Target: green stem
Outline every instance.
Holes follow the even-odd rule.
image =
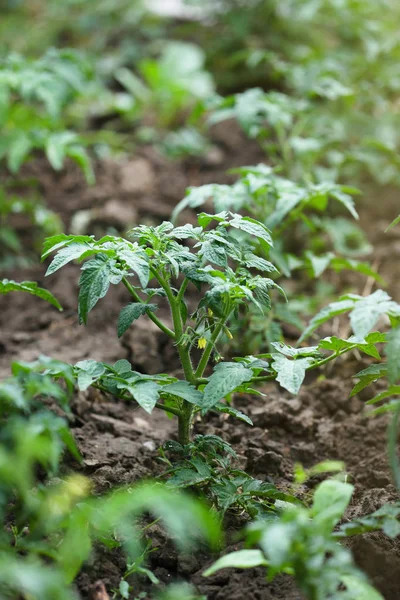
[[[196,385],[196,378],[194,373],[190,355],[190,348],[183,338],[183,326],[180,308],[180,303],[187,285],[184,281],[177,296],[175,296],[167,280],[162,277],[158,272],[152,271],[155,277],[165,292],[169,302],[175,331],[176,346],[182,366],[186,380],[191,384]],[[182,400],[181,408],[179,412],[178,419],[179,442],[183,445],[187,445],[190,441],[193,416],[194,410],[194,406],[185,400]]]
[[[311,366],[308,368],[311,369],[318,368],[337,358],[346,353],[352,350],[357,348],[357,343],[352,346],[344,349],[325,358]]]
[[[175,333],[157,318],[153,312],[149,311],[148,310],[147,315],[159,328],[161,330],[174,340],[176,339]],[[143,301],[137,293],[133,286],[129,282],[125,277],[121,280],[130,293],[135,300],[143,304]]]
[[[185,278],[182,283],[180,288],[176,299],[178,303],[179,304],[182,300],[189,283],[189,279]]]
[[[186,380],[193,384],[195,379],[193,369],[187,344],[182,340],[183,332],[183,326],[179,303],[177,302],[178,297],[175,297],[169,284],[159,273],[154,270],[152,270],[155,277],[165,292],[170,305],[174,328],[177,349],[182,365]]]
[[[193,418],[194,410],[194,406],[186,401],[183,401],[182,404],[180,415],[179,414],[178,427],[179,441],[181,445],[186,445],[190,443],[191,437],[192,422]]]
[[[253,383],[259,383],[268,381],[272,381],[276,379],[276,375],[275,374],[273,375],[257,376],[252,378],[251,381]]]
[[[207,343],[206,347],[196,369],[195,374],[195,378],[201,378],[207,365],[212,351],[219,336],[225,325],[227,319],[223,318],[216,326],[212,335],[210,339]]]
[[[177,408],[173,407],[169,407],[161,403],[156,402],[155,407],[170,413],[179,417],[181,416],[181,411]]]

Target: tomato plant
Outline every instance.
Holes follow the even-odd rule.
[[[224,361],[218,349],[222,337],[232,338],[231,325],[241,308],[253,304],[260,312],[271,310],[270,292],[275,289],[284,295],[282,288],[271,278],[253,272],[273,273],[277,270],[271,262],[255,254],[253,246],[237,244],[230,232],[237,231],[248,234],[267,250],[273,243],[268,227],[253,219],[225,211],[214,215],[202,213],[198,216],[198,226],[188,225],[175,227],[167,221],[156,227],[139,226],[129,232],[133,242],[109,235],[97,241],[88,236],[55,236],[45,241],[43,258],[56,254],[47,271],[48,276],[71,261],[91,259],[83,263],[79,286],[79,321],[86,324],[89,313],[112,285],[123,284],[134,301],[121,310],[118,322],[118,336],[122,335],[138,317],[145,315],[174,343],[180,362],[184,379],[180,380],[167,374],[145,375],[132,371],[130,363],[124,359],[111,366],[87,359],[76,365],[79,385],[83,390],[93,384],[107,392],[123,398],[132,398],[149,413],[156,407],[178,417],[180,444],[188,445],[194,415],[212,410],[231,414],[245,420],[249,419],[222,401],[236,391],[252,391],[255,383],[276,380],[293,394],[297,393],[308,369],[319,367],[343,353],[355,348],[377,355],[376,344],[382,341],[382,334],[369,333],[382,313],[400,317],[400,308],[386,293],[379,290],[367,298],[349,294],[325,309],[313,319],[301,339],[312,333],[316,328],[334,315],[351,311],[350,321],[356,336],[349,340],[330,339],[321,341],[319,346],[293,348],[281,343],[273,343],[273,353],[238,358],[233,362]],[[190,310],[186,299],[189,285],[204,290],[196,309]],[[166,299],[170,313],[168,321],[157,316],[158,305],[154,302],[160,297]],[[195,365],[192,355],[196,347],[203,352]],[[212,360],[216,363],[210,376],[207,371]],[[324,348],[331,352],[327,358],[321,353]]]

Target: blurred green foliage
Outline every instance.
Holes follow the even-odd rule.
[[[220,542],[220,533],[217,519],[206,507],[196,500],[158,484],[150,482],[115,490],[105,496],[93,495],[91,482],[85,477],[60,466],[64,449],[69,450],[78,465],[81,459],[67,420],[73,418],[68,403],[75,384],[72,368],[61,362],[42,357],[33,363],[15,362],[12,366],[12,376],[0,382],[0,582],[1,598],[17,600],[23,597],[32,600],[74,600],[78,598],[73,582],[83,565],[90,557],[94,542],[101,543],[110,548],[123,547],[132,562],[143,554],[142,529],[137,519],[142,515],[150,513],[161,521],[180,549],[188,552],[203,540],[215,548]],[[64,412],[64,417],[58,416],[48,408],[49,401],[56,402]]]

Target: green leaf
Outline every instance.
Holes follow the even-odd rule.
[[[21,291],[26,292],[45,300],[57,308],[61,311],[63,310],[60,304],[56,298],[47,290],[39,287],[37,283],[28,281],[18,282],[12,280],[4,279],[0,283],[0,294],[5,294],[14,291]]]
[[[31,140],[29,136],[24,132],[20,131],[17,136],[10,140],[10,145],[8,151],[8,159],[7,161],[8,167],[12,173],[16,174],[32,149],[33,145]]]
[[[119,314],[118,323],[118,327],[117,331],[118,337],[121,337],[127,330],[133,322],[141,316],[149,312],[154,312],[158,307],[154,304],[135,303],[131,303],[123,308]]]
[[[204,391],[204,401],[203,408],[211,408],[227,395],[235,391],[235,389],[243,383],[250,380],[253,375],[253,371],[240,363],[222,362],[215,366],[213,374],[210,377]]]
[[[180,488],[184,488],[198,485],[206,482],[210,479],[211,471],[210,469],[208,474],[201,473],[193,468],[178,468],[172,476],[168,480],[167,486],[171,487]]]
[[[399,396],[400,394],[400,385],[392,385],[388,387],[388,389],[378,394],[374,397],[366,402],[367,405],[370,405],[375,404],[387,398],[391,398],[394,396]]]
[[[60,133],[52,134],[47,139],[45,148],[46,156],[52,167],[56,170],[60,170],[62,169],[66,153],[66,148],[67,144],[71,142],[76,140],[76,135],[71,132],[62,132]]]
[[[299,340],[299,344],[305,339],[312,333],[321,325],[334,317],[347,312],[352,309],[354,305],[354,301],[349,299],[341,300],[337,302],[334,302],[323,308],[318,314],[313,317],[308,326],[304,331]]]
[[[281,342],[272,342],[271,345],[278,353],[290,358],[306,357],[310,357],[321,358],[322,355],[319,351],[319,347],[316,346],[312,347],[308,347],[294,348],[285,344]]]
[[[123,580],[121,580],[119,586],[119,593],[123,599],[128,600],[129,600],[130,596],[130,587],[127,581]]]
[[[387,364],[374,364],[369,367],[354,375],[354,378],[359,378],[359,382],[355,385],[351,392],[350,397],[352,397],[357,394],[366,387],[372,383],[383,377],[387,376]]]
[[[221,533],[218,521],[208,507],[193,497],[171,489],[162,484],[146,483],[111,492],[108,496],[92,500],[93,512],[91,516],[91,522],[94,533],[98,536],[115,530],[121,534],[121,538],[125,540],[129,551],[132,542],[136,542],[126,535],[126,527],[132,523],[132,517],[137,517],[144,513],[149,513],[162,520],[167,532],[172,536],[179,548],[187,550],[193,549],[194,543],[200,537],[206,540],[214,548],[219,546]],[[135,553],[131,551],[130,556],[134,558]],[[137,546],[133,547],[137,551]]]
[[[256,550],[246,549],[227,554],[219,559],[212,565],[204,571],[203,575],[207,577],[224,568],[239,568],[241,569],[252,568],[260,566],[268,566],[268,562],[261,550]]]
[[[130,362],[128,360],[124,359],[120,359],[114,363],[112,367],[114,371],[116,371],[117,374],[122,375],[133,372],[132,371],[132,366]]]
[[[381,359],[379,352],[374,344],[378,343],[382,343],[386,341],[386,335],[375,331],[373,334],[369,334],[364,341],[359,341],[353,336],[346,340],[338,338],[335,336],[324,338],[319,344],[319,348],[332,351],[337,354],[347,350],[351,350],[356,348],[362,352],[379,360]],[[370,343],[372,339],[374,343]]]
[[[90,247],[87,243],[77,243],[73,242],[58,251],[57,254],[49,266],[46,272],[46,276],[51,275],[59,269],[70,262],[81,257]]]
[[[56,251],[72,242],[76,243],[85,244],[92,244],[94,240],[93,236],[79,235],[74,235],[59,234],[49,237],[44,240],[42,254],[42,260],[46,259],[51,253]]]
[[[213,406],[213,410],[223,413],[228,414],[252,426],[253,424],[252,420],[247,415],[240,411],[228,405],[222,403],[218,403]]]
[[[94,307],[99,300],[105,296],[109,288],[110,284],[116,284],[120,282],[122,278],[122,273],[117,269],[115,259],[103,255],[99,255],[93,259],[85,263],[82,268],[82,272],[79,283],[80,288],[79,295],[79,321],[86,324],[88,314]]]
[[[227,267],[227,256],[226,249],[221,245],[220,245],[207,240],[201,244],[201,249],[198,254],[206,261],[222,267]]]
[[[79,361],[75,366],[75,373],[77,376],[77,381],[79,389],[82,391],[86,390],[92,383],[96,381],[105,373],[106,369],[104,364],[96,361],[92,359],[88,359],[83,361]]]
[[[355,575],[341,575],[340,578],[342,583],[346,588],[347,598],[353,598],[356,600],[384,600],[383,596],[364,579],[361,574],[359,576]]]
[[[313,364],[314,359],[310,357],[302,358],[291,360],[280,354],[272,354],[273,362],[270,366],[276,371],[277,375],[276,379],[280,384],[280,385],[291,393],[295,395],[297,394],[304,380],[306,370]]]
[[[300,342],[308,336],[322,324],[333,317],[346,312],[350,312],[350,321],[357,341],[363,341],[364,339],[377,322],[380,316],[386,314],[390,317],[395,319],[400,317],[400,305],[393,301],[389,295],[382,290],[376,290],[374,293],[366,297],[353,294],[349,294],[343,297],[337,302],[333,302],[319,312],[311,321],[309,325],[303,333],[299,341]]]
[[[335,189],[330,191],[330,195],[335,199],[341,203],[351,214],[357,221],[359,218],[357,211],[356,211],[354,202],[351,196],[345,193],[339,189]]]
[[[316,524],[321,525],[331,532],[343,516],[346,509],[350,502],[354,490],[354,486],[337,480],[326,480],[319,485],[315,491],[311,513]]]
[[[232,217],[233,217],[229,222],[230,226],[245,232],[257,238],[266,244],[267,247],[273,247],[273,241],[269,229],[264,225],[260,222],[252,218],[248,217],[243,217],[238,214],[233,214]]]
[[[381,315],[388,313],[394,304],[386,293],[381,290],[378,290],[366,298],[362,298],[356,301],[355,306],[350,315],[350,321],[353,330],[357,338],[362,339],[367,335],[374,326]]]
[[[127,389],[131,394],[135,400],[144,410],[150,414],[154,408],[160,396],[161,387],[155,381],[140,381],[132,385],[128,385],[122,384],[118,386],[121,389]]]
[[[162,393],[171,394],[178,397],[183,399],[192,404],[202,407],[204,403],[204,398],[203,393],[198,390],[192,385],[185,381],[177,381],[162,388]]]
[[[132,271],[136,273],[139,279],[142,289],[146,288],[148,284],[150,276],[150,269],[148,261],[148,257],[142,249],[139,248],[134,250],[130,249],[118,251],[118,257],[124,261],[125,261]]]
[[[309,260],[311,265],[314,277],[317,278],[327,269],[335,255],[331,251],[325,254],[320,256],[316,256],[316,255],[309,251],[305,253],[308,260]]]
[[[373,269],[369,263],[335,256],[331,261],[331,266],[337,273],[345,269],[361,273],[362,274],[373,279],[378,282],[382,285],[386,285],[384,279]]]
[[[8,405],[15,406],[19,410],[23,411],[29,409],[29,403],[25,393],[24,392],[24,388],[19,381],[10,379],[9,381],[4,381],[0,383],[0,398],[3,412],[5,406]]]
[[[244,263],[247,268],[254,268],[261,271],[272,272],[278,272],[277,268],[269,261],[252,253],[246,253],[244,259]]]
[[[68,156],[79,165],[82,170],[85,177],[86,181],[89,185],[93,185],[95,182],[95,176],[90,158],[84,147],[77,144],[72,144],[74,145],[66,147],[66,155]]]
[[[385,231],[386,232],[399,223],[400,223],[400,215],[397,216],[387,228]]]
[[[197,215],[197,219],[200,226],[204,229],[213,221],[217,221],[218,223],[227,224],[227,218],[230,214],[226,211],[221,211],[220,213],[214,214],[205,213],[203,212]]]

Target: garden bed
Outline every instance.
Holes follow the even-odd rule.
[[[205,417],[206,427],[202,421],[195,422],[195,432],[219,435],[233,446],[238,455],[238,465],[257,478],[275,483],[281,489],[290,489],[295,462],[308,467],[327,459],[343,460],[356,490],[346,518],[361,517],[398,497],[391,480],[386,453],[387,421],[386,417],[366,418],[364,405],[368,392],[349,399],[353,376],[364,365],[351,357],[338,360],[324,371],[325,377],[309,376],[297,398],[272,384],[264,384],[265,397],[237,396],[233,403],[254,421],[253,428],[226,415]],[[85,222],[90,224],[90,233],[102,232],[110,226],[123,232],[126,223],[158,223],[169,218],[172,210],[189,186],[233,181],[226,173],[228,168],[259,162],[263,159],[257,145],[245,141],[236,127],[228,124],[213,131],[214,149],[203,159],[171,163],[152,150],[146,149],[123,162],[109,160],[97,164],[97,184],[87,187],[78,169],[71,165],[59,175],[38,160],[25,167],[27,176],[36,177],[49,207],[61,215],[67,230]],[[44,266],[3,273],[4,277],[37,281],[52,291],[64,307],[62,314],[32,296],[13,294],[1,298],[0,326],[3,333],[0,345],[0,376],[7,376],[12,360],[34,360],[41,354],[72,363],[88,358],[111,363],[122,358],[128,359],[136,370],[146,373],[166,372],[178,375],[178,366],[171,341],[147,320],[137,320],[127,334],[118,340],[115,333],[118,314],[130,297],[124,288],[113,289],[90,315],[87,327],[79,326],[76,312],[77,268],[72,265],[44,280]],[[117,486],[160,475],[161,471],[158,449],[163,442],[175,436],[175,424],[162,413],[150,417],[142,410],[111,398],[95,389],[75,395],[72,404],[74,418],[72,429],[83,457],[83,465],[66,463],[91,478],[96,492],[104,492]],[[181,557],[155,526],[152,532],[153,544],[160,546],[150,557],[150,567],[162,583],[169,583],[177,579],[189,580],[210,600],[292,600],[301,598],[292,580],[280,576],[272,583],[266,582],[264,569],[244,571],[222,571],[206,580],[201,573],[213,560],[207,553]],[[350,542],[356,561],[387,600],[397,600],[400,596],[400,545],[379,532],[355,538]],[[77,581],[83,598],[91,597],[93,585],[100,578],[108,591],[117,586],[125,567],[124,557],[100,547]],[[392,233],[376,248],[380,273],[386,278],[394,298],[400,298],[399,282],[392,264],[398,259],[400,243],[399,233]],[[360,203],[361,219],[371,231],[369,223],[387,225],[387,205]],[[244,519],[227,517],[227,536],[230,548],[240,547],[237,536]],[[134,593],[149,589],[147,580],[134,579]]]

